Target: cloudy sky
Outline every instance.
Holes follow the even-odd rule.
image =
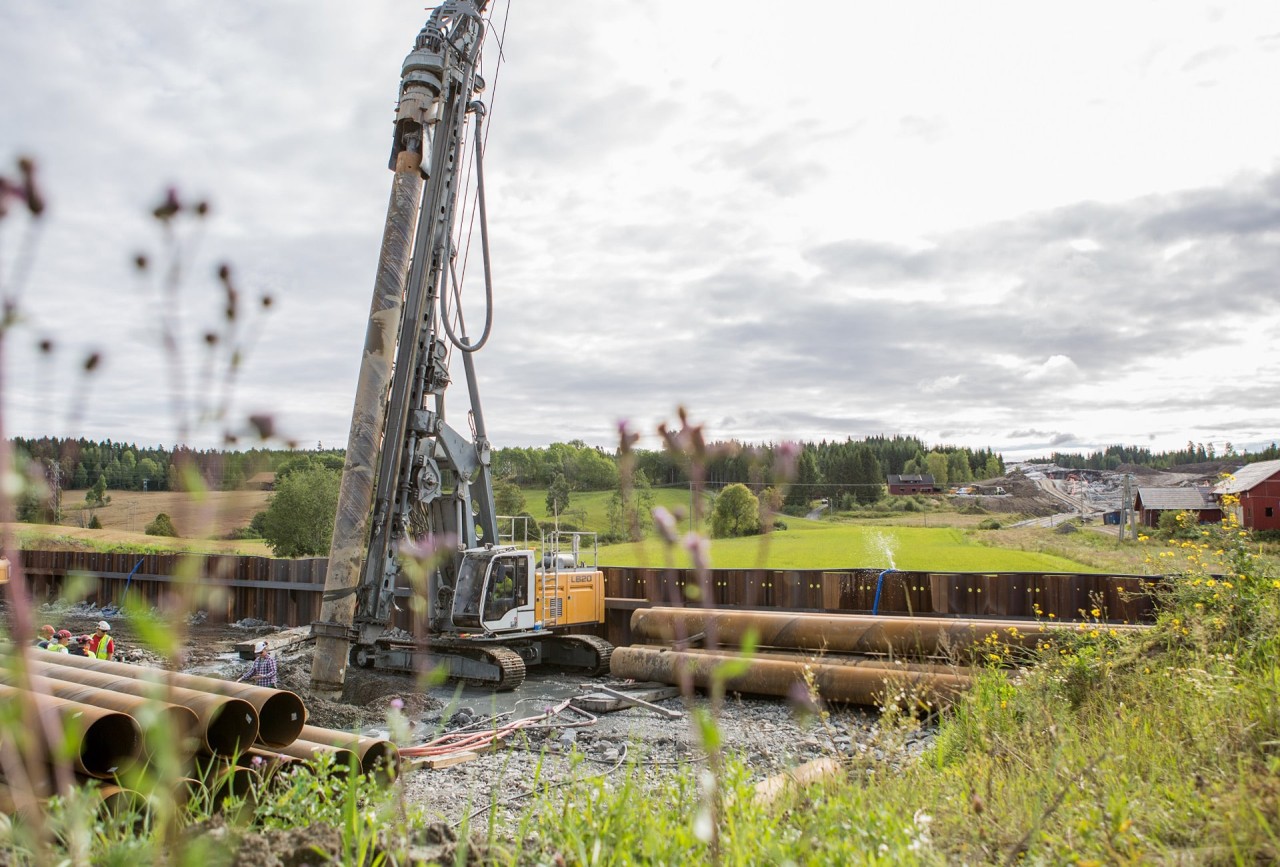
[[[933,442],[993,447],[1011,457],[1124,443],[1169,449],[1190,440],[1255,447],[1280,437],[1280,115],[1280,4],[1167,2],[683,2],[656,0],[493,0],[493,35],[485,56],[490,128],[485,166],[497,305],[493,340],[477,358],[487,422],[495,445],[534,445],[574,438],[612,446],[620,418],[647,432],[685,405],[713,436],[759,442],[905,433]],[[223,374],[207,372],[202,333],[219,325],[223,294],[213,271],[225,260],[245,302],[270,294],[270,315],[240,317],[247,361],[234,386],[231,417],[268,411],[283,434],[305,444],[344,445],[391,176],[386,167],[400,65],[427,13],[402,0],[221,0],[215,3],[46,0],[0,6],[0,173],[11,175],[18,154],[36,156],[50,207],[37,233],[12,215],[0,224],[0,278],[23,314],[5,342],[4,422],[9,434],[76,434],[146,443],[213,442],[220,427],[193,415],[221,403]],[[170,243],[149,213],[167,187],[213,206],[207,221],[179,220]],[[175,247],[181,252],[179,304],[163,304],[164,279],[137,275],[132,257],[145,250],[159,272]],[[178,335],[179,367],[163,349],[166,326]],[[479,281],[467,288],[471,322],[481,315]],[[79,368],[92,351],[103,359],[87,384]],[[454,426],[466,401],[450,394]]]

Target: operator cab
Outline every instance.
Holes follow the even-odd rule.
[[[459,569],[452,615],[452,625],[459,630],[480,630],[490,633],[531,630],[534,624],[532,551],[504,547],[465,550]]]

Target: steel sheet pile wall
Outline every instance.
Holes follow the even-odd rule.
[[[126,586],[149,606],[160,604],[165,597],[179,589],[186,576],[191,576],[199,586],[199,594],[192,604],[206,611],[212,620],[232,622],[249,616],[279,625],[293,626],[309,624],[318,617],[327,561],[321,558],[291,560],[228,555],[126,554],[56,551],[23,551],[22,566],[36,603],[55,600],[67,575],[81,573],[97,579],[87,600],[98,606],[122,604]]]
[[[704,605],[707,598],[717,607],[848,612],[930,616],[1033,617],[1075,620],[1097,608],[1108,621],[1139,622],[1151,619],[1154,605],[1144,589],[1160,578],[1150,576],[1050,573],[997,573],[887,572],[877,569],[821,570],[711,569],[704,589],[691,569],[603,567],[607,595],[605,637],[620,646],[630,642],[629,614],[638,607]],[[130,586],[151,605],[158,604],[186,567],[206,590],[219,587],[223,591],[215,608],[207,598],[200,603],[214,620],[234,621],[250,616],[283,626],[304,626],[318,619],[327,559],[280,560],[257,557],[107,554],[87,552],[23,551],[23,565],[37,602],[55,599],[67,573],[81,572],[100,579],[90,600],[98,605],[119,604],[131,569],[142,560]],[[414,618],[405,604],[394,625],[411,630]]]

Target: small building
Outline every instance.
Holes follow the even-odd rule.
[[[1280,530],[1280,460],[1272,460],[1245,465],[1234,472],[1231,477],[1216,486],[1214,490],[1218,496],[1232,495],[1239,498],[1238,505],[1231,507],[1243,527],[1253,530]]]
[[[888,493],[892,495],[904,495],[924,493],[938,493],[940,489],[935,483],[934,477],[930,474],[889,474],[887,477]]]
[[[1218,522],[1223,517],[1213,489],[1206,486],[1164,488],[1139,486],[1134,502],[1133,507],[1143,525],[1152,528],[1157,527],[1161,513],[1188,511],[1196,513],[1198,523]]]

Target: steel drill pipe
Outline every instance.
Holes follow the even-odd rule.
[[[105,783],[94,788],[94,792],[99,800],[98,814],[103,818],[116,817],[131,812],[140,812],[146,808],[146,799],[139,792],[121,787],[115,784]],[[20,813],[17,806],[20,800],[15,797],[11,788],[6,782],[0,779],[0,813],[13,816]],[[43,811],[50,792],[45,791],[38,794],[35,801],[36,809]]]
[[[132,764],[140,757],[142,738],[137,721],[127,714],[6,685],[0,685],[0,702],[30,702],[40,714],[58,714],[64,731],[75,735],[74,767],[81,774],[101,779],[110,778],[120,769]],[[51,760],[56,748],[44,741],[43,726],[32,733],[35,740],[31,747],[40,751],[47,760]]]
[[[280,752],[258,748],[252,748],[242,753],[236,757],[236,761],[239,766],[253,769],[266,781],[272,780],[277,773],[291,766],[300,764],[302,760]]]
[[[314,742],[299,738],[289,745],[277,749],[283,755],[309,763],[313,763],[319,761],[323,755],[333,755],[333,770],[338,773],[347,774],[352,767],[361,768],[359,758],[354,751],[343,747]]]
[[[259,716],[253,705],[243,699],[169,685],[151,680],[62,665],[30,657],[28,664],[31,671],[44,677],[84,685],[103,692],[127,695],[144,702],[159,699],[188,708],[198,717],[195,732],[203,751],[219,755],[230,755],[251,745],[258,736]]]
[[[66,700],[84,703],[128,714],[138,721],[140,726],[149,713],[159,713],[167,717],[166,732],[175,737],[181,751],[188,754],[193,750],[183,745],[190,741],[194,742],[194,735],[200,725],[198,715],[190,708],[177,704],[153,700],[97,688],[84,684],[33,673],[30,682],[33,691],[46,693]],[[0,683],[14,685],[13,673],[0,667]],[[151,753],[144,736],[142,756],[145,761]]]
[[[896,704],[931,706],[940,701],[947,701],[970,686],[969,678],[951,673],[944,669],[935,673],[782,659],[761,654],[751,658],[745,674],[725,681],[726,688],[739,692],[786,697],[805,687],[805,671],[811,672],[816,691],[823,700],[878,706],[890,701]],[[725,662],[739,657],[731,653],[694,653],[649,646],[616,647],[611,663],[611,671],[615,677],[679,684],[687,678],[695,686],[707,688],[716,680],[716,668]]]
[[[156,681],[172,686],[243,699],[257,710],[259,721],[257,740],[263,744],[273,748],[291,743],[298,735],[306,720],[306,709],[300,697],[289,691],[262,687],[160,669],[148,668],[110,661],[70,656],[66,654],[49,654],[51,663],[79,670],[95,671],[147,681]]]
[[[234,764],[220,757],[215,757],[202,761],[197,761],[192,768],[192,775],[203,786],[203,793],[192,792],[192,799],[201,793],[208,798],[208,806],[212,809],[219,809],[227,799],[233,797],[246,800],[245,806],[250,807],[256,803],[256,790],[263,779],[253,767]]]
[[[758,646],[850,653],[889,654],[899,656],[934,656],[984,643],[990,637],[1002,644],[1034,648],[1038,641],[1070,631],[1094,628],[1094,624],[1052,624],[1028,621],[879,616],[681,608],[638,608],[631,616],[631,633],[637,641],[676,641],[701,633],[712,637],[722,646],[739,647],[749,631],[755,631]],[[1098,628],[1129,632],[1150,628],[1131,624],[1097,624]]]
[[[393,779],[398,773],[400,766],[400,757],[398,748],[389,740],[358,735],[338,730],[314,726],[305,725],[300,734],[300,738],[310,742],[349,749],[356,753],[359,759],[362,772],[367,775],[374,774],[385,780]]]
[[[706,649],[692,648],[679,651],[692,656],[711,656],[724,659],[754,658],[759,657],[791,662],[801,665],[818,663],[824,665],[880,671],[888,673],[897,672],[919,673],[928,675],[945,674],[967,679],[972,677],[972,671],[969,667],[938,663],[909,661],[876,656],[841,655],[795,649],[759,649],[750,657],[744,657],[741,651],[731,648]],[[661,645],[659,649],[670,649]]]

